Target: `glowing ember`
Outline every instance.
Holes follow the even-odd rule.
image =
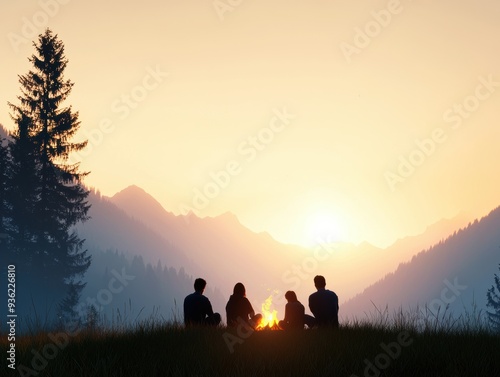
[[[279,321],[277,317],[277,310],[271,310],[272,304],[272,296],[269,296],[262,305],[262,319],[256,329],[259,330],[264,330],[269,329],[274,330],[279,329],[278,324]]]

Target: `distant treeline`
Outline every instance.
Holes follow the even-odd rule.
[[[117,251],[93,251],[93,262],[86,275],[87,285],[82,293],[81,302],[85,313],[90,313],[90,307],[94,306],[99,314],[97,324],[105,327],[127,325],[150,318],[157,320],[173,322],[183,322],[183,300],[185,296],[193,291],[193,277],[187,274],[182,267],[178,270],[165,266],[159,260],[155,266],[149,263],[145,264],[141,255],[129,256]],[[210,298],[222,296],[219,292],[208,287],[206,293]]]

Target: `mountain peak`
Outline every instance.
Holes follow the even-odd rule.
[[[141,202],[145,202],[150,205],[159,206],[163,208],[159,202],[150,194],[140,187],[136,185],[131,185],[118,192],[110,198],[112,201],[133,200]]]
[[[136,217],[141,217],[136,215],[140,213],[145,209],[147,209],[148,215],[161,216],[161,214],[166,212],[170,214],[169,212],[165,210],[161,203],[150,194],[140,187],[136,185],[131,185],[126,188],[118,192],[109,199],[120,208],[126,208],[129,215]]]
[[[239,220],[235,214],[229,211],[227,211],[215,217],[217,218],[229,220],[238,222],[239,223],[240,223]]]
[[[143,195],[149,195],[145,190],[136,185],[131,185],[113,195],[112,198],[114,198],[118,196],[129,195],[138,195],[136,194]]]

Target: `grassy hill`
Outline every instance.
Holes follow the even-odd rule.
[[[317,329],[292,332],[266,330],[255,332],[246,329],[208,328],[186,328],[170,325],[142,324],[129,331],[82,331],[73,337],[64,332],[39,334],[35,336],[16,339],[16,355],[17,372],[8,369],[6,357],[1,357],[0,364],[1,375],[42,376],[225,376],[481,376],[495,376],[500,374],[500,336],[488,332],[483,328],[460,327],[453,330],[428,326],[422,331],[416,331],[415,323],[404,321],[392,325],[351,323],[338,329]],[[0,346],[2,354],[6,354],[6,337],[1,336]]]

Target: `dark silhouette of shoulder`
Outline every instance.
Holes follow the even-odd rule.
[[[319,326],[326,326],[331,325],[337,327],[339,326],[338,318],[339,302],[337,294],[334,292],[325,288],[326,284],[326,279],[322,276],[319,275],[314,278],[314,281],[317,292],[312,293],[309,297],[309,307],[314,317],[314,325]]]
[[[194,284],[195,291],[185,297],[183,306],[184,312],[184,321],[186,326],[193,325],[219,325],[221,318],[219,313],[214,313],[209,299],[205,296],[203,294],[206,284],[205,279],[197,278]]]

